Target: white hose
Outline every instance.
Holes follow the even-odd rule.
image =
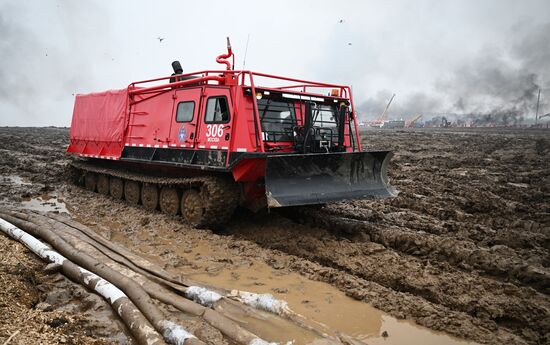
[[[166,329],[163,335],[164,337],[169,343],[177,345],[183,345],[187,339],[195,338],[195,336],[184,329],[180,326],[171,321],[167,320],[160,321]]]
[[[230,294],[225,297],[235,298],[247,305],[257,309],[267,311],[279,315],[283,315],[289,311],[288,305],[286,301],[277,299],[271,294],[260,294],[237,290],[232,290]],[[213,307],[214,303],[215,303],[224,297],[216,292],[200,286],[189,286],[185,292],[186,297],[206,307]]]
[[[22,243],[34,253],[46,261],[62,266],[67,259],[31,235],[20,229],[14,225],[0,218],[0,229],[9,236]],[[116,302],[119,299],[126,296],[123,292],[114,285],[93,273],[83,268],[79,267],[81,273],[86,284],[93,280],[97,280],[95,291],[105,298],[112,304]]]
[[[214,303],[221,299],[223,296],[214,291],[206,289],[206,288],[198,286],[189,286],[185,291],[186,297],[204,306],[209,307],[213,307]]]
[[[232,290],[230,296],[236,298],[243,303],[252,307],[258,309],[270,312],[279,315],[284,315],[289,312],[288,304],[286,301],[277,299],[271,294],[260,294],[249,292],[236,290]]]
[[[10,237],[22,243],[38,256],[46,261],[62,266],[65,261],[70,262],[63,256],[49,247],[33,236],[22,230],[16,226],[0,218],[0,229]],[[121,290],[111,283],[92,272],[78,266],[81,275],[86,285],[91,287],[90,282],[95,281],[94,291],[101,295],[112,305],[118,300],[127,296]],[[167,341],[176,345],[182,345],[187,339],[196,338],[180,326],[168,320],[163,320],[162,322],[166,329],[164,336]],[[121,308],[117,308],[117,314],[122,317],[122,313]],[[151,328],[151,333],[156,331]]]

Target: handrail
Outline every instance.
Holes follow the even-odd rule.
[[[284,89],[300,88],[300,87],[304,88],[309,86],[314,87],[320,87],[322,86],[317,86],[310,84],[296,84],[298,85],[293,85],[277,87],[274,89],[286,90]]]
[[[220,74],[227,73],[232,73],[237,71],[216,70],[201,70],[203,71],[199,71],[188,73],[182,74],[178,74],[177,77],[181,77],[197,75],[203,75],[209,73],[216,73]],[[138,81],[133,82],[129,85],[133,85],[147,83],[156,81],[165,80],[176,77],[176,75],[169,75],[171,76],[159,77],[157,78]]]
[[[223,77],[215,76],[205,76],[202,77],[173,82],[171,83],[158,85],[150,87],[144,88],[129,88],[128,92],[131,95],[141,93],[158,90],[163,89],[169,87],[175,87],[184,86],[188,84],[194,84],[206,81],[216,81],[221,82],[225,80]]]
[[[278,76],[267,74],[258,72],[246,71],[242,71],[247,73],[251,73],[257,76],[276,79],[295,82],[300,83],[309,84],[322,87],[325,87],[344,88],[348,86],[342,85],[334,84],[318,82],[311,81],[293,78],[288,77]]]
[[[256,146],[260,148],[260,152],[265,152],[265,147],[262,134],[261,121],[259,115],[259,111],[257,101],[254,82],[253,78],[253,74],[249,74],[251,86],[252,102],[253,105],[254,121],[256,136]]]
[[[303,83],[298,85],[285,85],[274,88],[285,89],[305,86],[310,87],[336,88],[343,89],[348,88],[348,86],[336,84],[317,82],[281,76],[272,75],[264,73],[249,71],[251,70],[203,70],[189,73],[168,76],[132,82],[129,86],[135,87],[139,84],[151,83],[157,81],[166,80],[177,77],[179,78],[184,77],[201,75],[197,79],[205,76],[209,76],[213,74],[218,74],[218,77],[223,78],[222,75],[233,75],[236,77],[243,75],[250,75],[254,76],[299,83]],[[247,79],[242,79],[242,86],[248,86],[243,82]]]
[[[339,99],[345,98],[347,97],[341,96],[333,96],[319,93],[309,92],[305,92],[297,90],[293,90],[277,88],[266,87],[260,86],[256,86],[256,90],[263,90],[273,92],[280,92],[294,94],[309,96],[321,97],[327,99],[334,99],[338,100]],[[245,86],[245,89],[251,87],[249,86]],[[342,94],[341,91],[340,94]]]
[[[350,103],[352,106],[352,112],[349,120],[353,120],[355,129],[356,139],[358,150],[359,152],[363,152],[362,147],[360,135],[358,125],[356,118],[356,111],[354,107],[352,91],[350,87],[345,87],[346,91],[349,92],[349,97]]]

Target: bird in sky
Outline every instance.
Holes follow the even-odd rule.
[[[350,42],[349,41],[348,46],[352,46],[352,43]]]
[[[343,22],[344,24],[344,19],[340,19],[338,23],[342,24]]]
[[[158,42],[161,43],[164,39],[165,38],[159,37],[156,38],[160,41]]]

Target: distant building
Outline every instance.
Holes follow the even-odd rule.
[[[404,128],[405,126],[405,121],[403,120],[391,120],[389,121],[385,121],[381,127],[379,127],[385,129]]]

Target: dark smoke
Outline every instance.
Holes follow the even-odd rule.
[[[446,116],[448,120],[467,125],[484,126],[494,125],[499,126],[508,126],[521,125],[527,118],[534,119],[538,90],[542,88],[542,96],[539,113],[542,114],[548,106],[550,82],[550,22],[539,25],[533,25],[521,22],[513,26],[510,33],[510,40],[506,46],[499,49],[489,47],[470,60],[465,61],[445,77],[434,82],[434,93],[415,93],[403,99],[398,94],[391,108],[392,118],[409,118],[417,114],[432,114],[428,118],[434,117],[433,121],[439,123],[442,116]],[[369,99],[358,107],[359,113],[371,115],[367,118],[374,118],[381,113],[391,96],[391,92],[384,91]]]
[[[467,115],[465,120],[476,126],[484,126],[488,125],[507,126],[522,124],[526,117],[534,118],[536,103],[539,89],[547,89],[550,81],[550,46],[547,41],[550,36],[550,22],[534,26],[527,23],[521,23],[514,25],[511,31],[511,40],[509,46],[502,50],[492,51],[488,49],[470,61],[466,62],[457,68],[450,78],[441,80],[436,83],[436,87],[442,92],[451,95],[453,104],[450,111]],[[542,108],[547,105],[543,101]]]
[[[550,34],[550,22],[532,28],[528,31],[520,29],[518,35],[514,37],[508,51],[488,51],[480,53],[477,57],[460,65],[450,78],[441,80],[436,83],[437,90],[452,96],[453,105],[450,110],[457,113],[467,114],[472,125],[480,126],[493,124],[501,126],[516,125],[521,124],[526,116],[533,117],[539,89],[546,88],[548,80],[548,71],[550,67],[550,55],[548,41]]]

